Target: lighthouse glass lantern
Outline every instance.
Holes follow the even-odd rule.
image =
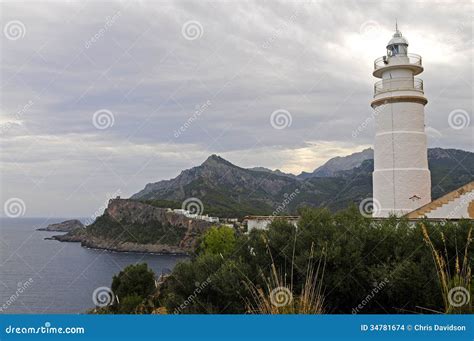
[[[408,41],[402,36],[401,32],[397,29],[393,37],[389,42],[387,46],[387,55],[388,57],[399,56],[405,56],[407,55]]]

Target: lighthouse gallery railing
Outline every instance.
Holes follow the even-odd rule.
[[[374,84],[374,95],[376,95],[384,92],[400,90],[412,90],[423,91],[423,80],[418,78],[409,77],[405,78],[401,77],[401,78],[386,79],[379,81]]]
[[[385,56],[378,58],[374,61],[374,70],[376,70],[391,65],[410,64],[415,65],[422,66],[422,58],[420,55],[414,54],[408,53],[410,54],[401,54],[394,56],[389,57]],[[404,60],[403,59],[406,59],[406,61]],[[401,64],[402,59],[403,61]],[[393,60],[393,64],[392,63]]]

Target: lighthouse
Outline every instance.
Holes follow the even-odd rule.
[[[376,131],[374,149],[373,196],[374,204],[373,217],[387,217],[392,214],[399,216],[406,214],[431,202],[431,181],[427,158],[427,138],[425,133],[424,116],[424,106],[428,103],[424,93],[422,79],[415,77],[423,72],[422,60],[421,56],[408,53],[408,41],[397,28],[392,38],[388,43],[386,55],[375,60],[373,75],[381,80],[374,84],[374,97],[371,105],[375,112]]]

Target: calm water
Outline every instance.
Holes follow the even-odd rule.
[[[51,223],[58,222],[66,219],[58,219],[50,220],[34,218],[24,218],[12,219],[0,218],[0,307],[7,303],[10,297],[17,294],[19,288],[24,288],[23,293],[19,294],[17,298],[8,302],[8,306],[1,313],[82,313],[93,307],[92,294],[95,289],[101,286],[110,287],[113,275],[117,273],[129,264],[145,262],[159,275],[163,271],[169,271],[177,262],[187,260],[184,257],[129,253],[115,253],[102,250],[92,250],[81,247],[79,243],[67,243],[43,239],[59,232],[34,231],[40,227],[44,227]]]

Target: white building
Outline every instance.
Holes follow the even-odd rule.
[[[298,216],[247,216],[243,218],[247,226],[247,231],[249,232],[254,229],[266,229],[273,221],[277,219],[281,219],[286,221],[292,224],[296,227],[298,221],[300,217]]]
[[[447,219],[474,219],[474,181],[473,181],[421,207],[405,216],[409,219],[419,219],[425,217],[431,219],[438,219],[442,220]]]
[[[219,218],[217,217],[212,217],[207,215],[200,215],[189,211],[184,209],[174,209],[171,211],[177,214],[183,215],[188,218],[193,219],[202,220],[213,223],[217,223],[219,222]],[[172,209],[168,209],[169,211]]]
[[[423,89],[423,81],[415,76],[423,72],[422,59],[419,55],[408,53],[408,42],[397,29],[387,46],[387,54],[375,60],[373,76],[382,79],[374,85],[374,98],[371,104],[375,111],[376,132],[374,150],[374,168],[373,179],[374,217],[386,217],[392,214],[403,215],[431,202],[431,181],[427,158],[427,141],[424,122],[424,107],[427,103]]]

